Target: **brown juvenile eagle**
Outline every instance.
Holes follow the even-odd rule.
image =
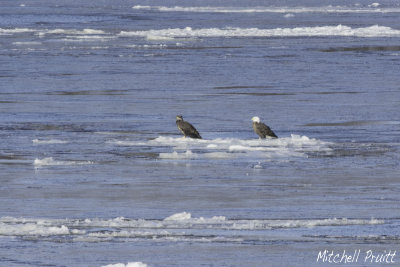
[[[270,128],[270,127],[265,124],[261,122],[259,117],[256,116],[251,119],[253,122],[253,124],[252,125],[255,132],[261,139],[265,139],[267,136],[273,138],[278,138],[278,137]]]
[[[183,133],[184,137],[188,137],[198,139],[202,139],[202,138],[199,133],[194,127],[193,125],[186,121],[184,121],[182,116],[181,115],[177,115],[179,116],[176,116],[176,123],[179,130]]]

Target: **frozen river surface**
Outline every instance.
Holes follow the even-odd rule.
[[[330,1],[329,5],[314,1],[289,1],[284,4],[274,1],[182,1],[6,1],[1,2],[0,15],[0,237],[0,261],[2,266],[126,266],[234,266],[320,266],[328,264],[337,255],[346,266],[393,265],[400,263],[400,169],[399,165],[400,131],[400,5],[395,1],[361,4],[356,1]],[[174,118],[179,114],[193,124],[202,135],[202,140],[182,139]],[[259,116],[281,138],[259,140],[251,127],[252,116]]]

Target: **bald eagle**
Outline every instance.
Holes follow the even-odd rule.
[[[192,125],[188,122],[184,121],[182,116],[181,115],[177,115],[179,116],[176,116],[176,122],[177,126],[182,133],[183,133],[184,137],[188,137],[198,139],[202,139],[202,138],[199,133],[194,127],[194,126]]]
[[[265,139],[267,136],[273,138],[278,138],[278,137],[270,128],[270,127],[265,124],[261,122],[259,117],[256,116],[251,119],[253,122],[253,124],[252,125],[255,132],[260,138],[261,139]]]

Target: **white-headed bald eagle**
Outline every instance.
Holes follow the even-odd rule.
[[[259,117],[256,116],[251,119],[253,122],[253,124],[252,125],[255,132],[261,139],[265,139],[267,136],[273,138],[278,138],[278,137],[270,128],[270,127],[265,124],[261,122]]]
[[[184,121],[182,116],[181,115],[177,115],[179,116],[176,116],[176,124],[179,130],[183,133],[184,137],[188,137],[198,139],[202,139],[202,138],[199,133],[194,127],[193,125],[188,122]]]

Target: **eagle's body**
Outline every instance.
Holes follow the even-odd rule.
[[[252,119],[253,123],[252,125],[255,132],[261,139],[265,139],[267,137],[274,138],[278,138],[278,137],[270,128],[270,127],[260,121],[259,117],[253,117]]]
[[[192,125],[188,122],[184,121],[182,116],[176,116],[176,123],[178,128],[182,133],[185,136],[183,137],[188,137],[198,139],[202,139],[202,138],[199,133],[194,127],[193,125]]]

